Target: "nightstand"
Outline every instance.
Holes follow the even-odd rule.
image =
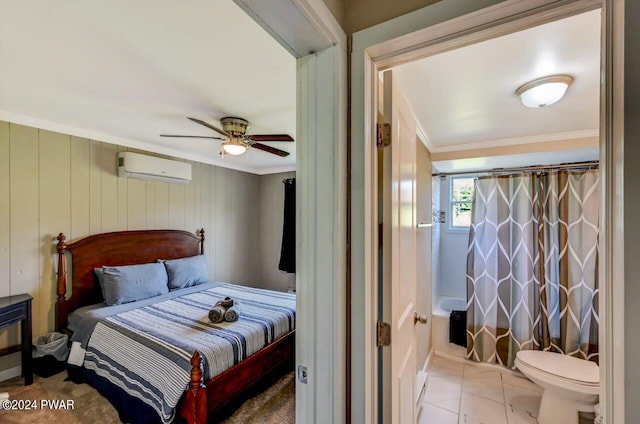
[[[30,385],[33,381],[32,354],[32,322],[31,305],[32,297],[27,294],[21,294],[19,295],[4,297],[0,298],[0,328],[19,322],[21,322],[21,346],[12,346],[4,349],[0,349],[0,356],[16,352],[22,350],[22,375],[25,379],[25,385]]]

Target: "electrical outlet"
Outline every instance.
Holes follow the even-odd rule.
[[[308,378],[308,374],[307,367],[299,364],[298,369],[298,380],[300,383],[307,384]]]

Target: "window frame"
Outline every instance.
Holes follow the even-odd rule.
[[[462,204],[471,203],[472,205],[473,199],[470,201],[457,201],[453,199],[454,191],[454,181],[462,179],[470,179],[475,180],[475,175],[469,174],[463,174],[459,175],[449,176],[448,199],[448,209],[447,213],[449,216],[447,229],[451,232],[456,232],[465,233],[469,232],[471,225],[467,226],[454,225],[454,206],[457,204]]]

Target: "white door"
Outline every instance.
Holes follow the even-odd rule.
[[[386,71],[384,75],[384,91],[383,95],[384,113],[384,121],[391,124],[391,146],[384,149],[382,165],[382,219],[383,279],[383,307],[386,311],[391,329],[391,345],[383,355],[390,353],[389,371],[384,373],[383,384],[388,390],[383,391],[384,403],[391,409],[382,415],[391,418],[391,424],[414,424],[416,420],[415,396],[416,392],[416,337],[414,317],[416,302],[416,123],[408,104],[391,71]]]

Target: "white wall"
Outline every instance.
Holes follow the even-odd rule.
[[[418,371],[422,369],[427,359],[428,354],[431,349],[431,319],[433,290],[432,285],[432,227],[425,227],[416,229],[416,260],[417,269],[416,276],[417,290],[416,311],[425,314],[429,317],[426,325],[418,325],[416,329],[417,347],[416,363]],[[430,223],[432,219],[432,177],[430,152],[418,138],[416,160],[417,170],[416,189],[417,193],[416,210],[418,223]]]
[[[440,246],[442,229],[442,225],[434,220],[432,230],[432,290],[433,292],[432,303],[439,294],[440,292],[440,281],[441,277],[440,266]],[[432,213],[434,214],[441,209],[441,187],[442,185],[439,177],[432,177]]]
[[[296,198],[298,207],[296,213],[296,283],[297,287],[296,344],[296,365],[307,367],[307,382],[296,381],[296,423],[345,423],[346,402],[350,396],[347,392],[346,345],[347,330],[346,324],[347,250],[345,225],[346,219],[346,118],[346,45],[340,42],[330,47],[298,59],[298,113],[296,142],[297,146]],[[357,378],[352,370],[353,382]]]
[[[446,216],[445,223],[440,224],[439,271],[438,291],[435,295],[461,298],[466,299],[466,263],[469,231],[455,230],[449,229],[451,217],[451,213],[449,209],[450,187],[450,176],[441,180],[441,198],[440,209],[446,211]]]
[[[260,216],[260,243],[259,256],[250,254],[260,260],[260,286],[264,288],[281,291],[286,291],[290,288],[295,288],[296,275],[282,271],[278,269],[281,250],[284,204],[284,190],[283,179],[295,177],[295,172],[281,173],[260,176],[260,201],[259,208],[254,210],[255,214]]]
[[[0,254],[0,296],[28,293],[34,297],[32,308],[34,337],[54,329],[55,277],[55,236],[63,231],[70,241],[92,234],[110,231],[141,229],[168,228],[194,231],[201,227],[205,229],[205,252],[208,256],[212,279],[250,285],[260,284],[260,260],[247,260],[247,255],[260,256],[256,235],[260,235],[259,200],[260,176],[193,162],[193,181],[188,184],[174,184],[119,178],[116,171],[116,153],[127,149],[120,146],[0,121]],[[0,330],[0,348],[18,343],[18,327],[12,326]],[[19,365],[19,354],[0,357],[0,370]]]

